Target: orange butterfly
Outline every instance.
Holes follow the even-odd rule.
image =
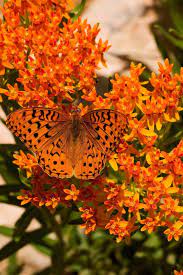
[[[124,132],[126,121],[122,114],[112,110],[106,109],[102,109],[91,111],[82,116],[79,109],[75,110],[68,115],[56,109],[42,108],[37,107],[18,110],[10,114],[7,119],[7,125],[12,132],[24,142],[26,146],[36,154],[38,161],[38,163],[46,173],[52,177],[63,178],[69,178],[73,176],[80,179],[92,179],[96,178],[104,167],[108,156],[116,149]]]

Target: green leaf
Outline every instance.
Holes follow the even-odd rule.
[[[48,237],[44,237],[43,239],[44,245],[50,248],[54,246],[56,244],[57,240],[56,239],[52,239]]]
[[[18,169],[19,177],[22,183],[28,187],[31,187],[30,181],[31,180],[27,178],[25,170],[23,170],[19,168]]]
[[[34,217],[34,213],[36,210],[34,207],[30,206],[24,211],[24,212],[18,220],[16,221],[15,226],[14,232],[13,236],[15,241],[19,241],[22,236]]]
[[[174,37],[162,27],[159,25],[155,25],[154,27],[158,30],[159,30],[161,34],[175,46],[181,49],[182,51],[183,49],[183,40],[179,39],[178,39]]]
[[[169,28],[169,33],[175,36],[176,37],[181,38],[179,39],[183,39],[183,34],[182,34],[176,30],[172,28]]]
[[[70,220],[68,224],[74,225],[78,225],[83,224],[83,220],[80,218],[76,219]]]
[[[47,237],[44,237],[43,240],[37,240],[37,242],[32,244],[34,245],[33,246],[39,251],[46,255],[51,256],[51,250],[53,245],[55,245],[56,241],[57,240],[53,240]],[[14,229],[6,226],[0,226],[0,234],[1,234],[8,237],[12,237],[14,233]]]
[[[160,39],[158,34],[157,36],[156,29],[157,29],[155,24],[154,26],[153,24],[152,28],[152,32],[154,36],[154,38],[156,42],[156,44],[161,54],[163,59],[167,58],[168,54],[165,46],[161,39]]]
[[[8,195],[6,196],[0,196],[0,202],[14,205],[24,208],[27,208],[27,205],[21,205],[20,202],[15,196]]]
[[[9,195],[5,196],[0,196],[0,202],[14,205],[24,208],[28,207],[25,205],[20,205],[20,202],[16,197]]]
[[[180,73],[181,64],[178,59],[175,53],[170,51],[169,52],[169,56],[170,64],[171,62],[174,66],[173,67],[173,73]]]
[[[12,228],[5,226],[0,226],[0,234],[1,234],[8,237],[12,237],[13,235],[13,228]]]
[[[169,138],[169,136],[163,140],[162,145],[161,143],[160,148],[161,150],[165,150],[166,148],[167,147],[174,143],[179,142],[183,137],[183,130],[179,131],[178,133],[174,133],[172,136],[171,134]]]
[[[5,184],[7,185],[1,185],[0,188],[0,195],[3,195],[8,194],[14,192],[19,192],[21,187],[20,185],[12,185],[14,184],[9,185]]]
[[[170,15],[174,25],[178,31],[182,34],[183,34],[183,19],[182,15],[183,9],[180,7],[182,7],[182,3],[178,0],[168,0],[168,4]]]
[[[16,167],[12,162],[12,157],[10,152],[6,148],[2,149],[2,144],[0,147],[0,173],[3,178],[4,179],[6,183],[11,184],[20,184],[20,181],[18,176],[18,172]]]
[[[143,246],[149,248],[159,248],[161,244],[161,240],[160,240],[159,236],[153,233],[150,235],[149,234],[149,238],[144,242]]]
[[[20,184],[20,182],[17,176],[17,174],[12,171],[11,167],[8,168],[7,165],[0,163],[0,173],[6,183],[10,184],[14,183],[15,184]]]
[[[57,243],[56,243],[53,249],[53,253],[51,259],[52,257],[52,274],[59,275],[64,273],[64,246],[59,242]],[[57,252],[60,251],[60,253]]]
[[[76,21],[83,11],[86,3],[86,0],[82,0],[81,3],[76,6],[70,13],[70,17],[71,17],[73,21]]]
[[[42,228],[29,232],[30,233],[25,233],[24,235],[19,242],[11,241],[3,247],[0,251],[0,261],[1,261],[8,257],[19,250],[20,249],[26,245],[32,243],[36,242],[41,239],[51,231],[47,228]]]
[[[5,114],[7,115],[11,112],[16,110],[20,108],[20,107],[16,101],[14,100],[9,100],[8,97],[2,94],[3,101],[1,102],[1,106]],[[7,89],[6,86],[7,83],[11,84],[9,83],[11,82],[7,79],[3,80],[5,81],[4,85],[1,85],[1,88]]]
[[[19,272],[21,272],[23,268],[23,264],[19,265],[17,262],[17,259],[16,254],[13,254],[13,255],[9,257],[7,272],[7,275],[17,275],[21,273]]]
[[[26,10],[26,14],[24,16],[20,15],[20,19],[22,26],[25,26],[23,27],[28,28],[30,24],[29,15],[27,11]]]
[[[0,153],[4,153],[6,152],[6,154],[7,154],[6,150],[7,151],[9,152],[7,153],[15,153],[13,152],[18,151],[24,148],[18,144],[0,144]]]
[[[44,254],[50,257],[52,254],[50,249],[45,246],[38,244],[34,244],[33,246],[40,252],[43,254]]]

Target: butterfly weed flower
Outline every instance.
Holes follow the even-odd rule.
[[[177,271],[178,270],[174,270],[174,275],[183,275],[183,270]]]
[[[64,189],[63,191],[67,194],[65,198],[65,200],[71,200],[76,201],[78,198],[78,196],[80,192],[81,191],[77,190],[76,186],[73,184],[72,184],[70,189]]]
[[[141,82],[141,76],[145,68],[140,64],[130,64],[130,76],[116,74],[111,82],[112,88],[102,96],[97,94],[95,85],[96,77],[96,69],[105,64],[104,54],[109,48],[108,43],[96,38],[99,32],[99,25],[90,26],[87,21],[80,18],[74,21],[70,17],[71,4],[69,0],[28,1],[30,0],[17,1],[7,0],[2,9],[4,20],[0,22],[0,77],[1,84],[0,93],[11,102],[15,102],[25,108],[11,114],[8,119],[8,125],[35,155],[21,151],[14,154],[14,163],[21,169],[26,171],[28,180],[31,186],[29,190],[22,190],[18,198],[22,204],[31,203],[38,207],[46,206],[51,210],[60,205],[71,207],[76,204],[83,220],[82,226],[87,234],[100,228],[115,236],[118,242],[129,239],[137,230],[152,232],[162,228],[168,240],[174,239],[179,240],[182,235],[183,222],[182,218],[183,146],[181,130],[173,138],[172,125],[180,122],[182,109],[181,100],[183,93],[183,69],[177,74],[172,73],[172,66],[167,59],[163,64],[159,64],[159,73],[152,73],[149,82],[151,89],[147,88],[147,82]],[[80,137],[80,144],[76,143],[77,155],[82,157],[78,165],[74,163],[75,170],[72,165],[74,161],[71,140],[65,137],[74,136]],[[85,135],[78,126],[80,120],[85,126]],[[104,166],[106,171],[101,176],[100,172]],[[76,183],[71,176],[79,177]],[[71,131],[70,125],[74,125],[75,131]],[[58,132],[62,138],[58,141]],[[84,149],[86,154],[82,155]],[[171,147],[166,146],[170,143]]]
[[[81,213],[82,220],[83,218],[84,224],[80,227],[85,229],[85,233],[87,234],[95,230],[96,228],[96,223],[95,210],[91,207],[80,207],[79,209],[82,214]]]
[[[102,43],[102,40],[96,41],[96,37],[99,31],[98,25],[91,27],[86,20],[82,21],[80,18],[74,22],[70,19],[68,14],[69,8],[69,0],[55,2],[50,0],[39,2],[22,1],[20,5],[9,0],[5,4],[2,10],[5,20],[1,25],[0,36],[1,49],[0,62],[3,72],[3,67],[11,69],[18,70],[19,74],[17,81],[19,85],[24,87],[24,90],[19,90],[15,85],[14,98],[21,106],[55,106],[54,101],[55,97],[58,97],[58,102],[65,100],[72,101],[72,97],[77,90],[82,91],[84,99],[86,96],[88,100],[94,101],[96,96],[96,92],[94,88],[95,79],[95,70],[98,66],[99,62],[104,60],[103,54],[109,48],[107,42]],[[6,94],[12,100],[12,91],[13,87],[8,87]]]
[[[18,154],[16,153],[12,156],[16,159],[12,162],[21,168],[20,169],[24,170],[25,168],[26,172],[28,179],[32,174],[32,168],[36,166],[37,166],[37,162],[35,158],[32,154],[25,154],[21,149],[20,152]]]

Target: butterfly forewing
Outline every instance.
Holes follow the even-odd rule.
[[[122,114],[112,110],[104,109],[100,109],[102,110],[96,110],[89,112],[85,115],[83,116],[83,120],[84,126],[90,134],[96,141],[103,150],[104,154],[109,154],[115,150],[118,145],[120,140],[124,133],[124,130],[126,126],[126,120],[124,116]]]
[[[66,121],[66,117],[59,112],[55,110],[43,108],[30,108],[26,109],[18,110],[9,115],[7,119],[7,125],[12,132],[24,142],[26,146],[34,152],[37,152],[58,135],[58,133],[63,131],[65,124],[69,122]]]

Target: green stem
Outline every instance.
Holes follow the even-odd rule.
[[[73,13],[72,20],[75,21],[76,21],[83,11],[86,4],[86,0],[82,0],[81,3],[76,6],[71,12],[72,15]]]
[[[65,246],[62,234],[61,226],[62,224],[62,220],[60,224],[58,221],[57,221],[55,216],[49,210],[44,208],[42,212],[46,219],[49,224],[49,228],[50,226],[52,230],[52,232],[54,232],[57,238],[57,243],[53,246],[52,255],[52,273],[55,275],[59,275],[64,274],[64,258],[65,252],[64,254]]]
[[[161,148],[164,144],[164,142],[170,131],[172,125],[170,124],[172,123],[167,123],[167,124],[163,130],[160,134],[160,138],[157,140],[156,145],[157,147],[161,149]]]

